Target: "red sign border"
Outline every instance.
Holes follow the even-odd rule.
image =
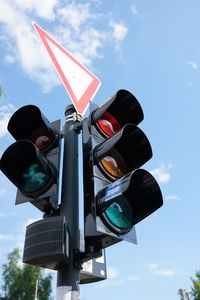
[[[77,111],[82,115],[83,115],[89,104],[89,103],[92,99],[96,93],[101,84],[101,81],[83,65],[78,61],[63,47],[38,25],[34,22],[32,23],[40,38],[42,42],[46,48],[57,71],[62,81],[64,86],[70,97],[72,102],[74,105]],[[57,47],[76,64],[83,70],[92,78],[92,82],[91,83],[86,90],[79,100],[76,97],[74,93],[67,80],[67,79],[62,70],[62,67],[60,66],[49,45],[47,39],[50,41]]]

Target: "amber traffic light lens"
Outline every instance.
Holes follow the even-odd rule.
[[[120,124],[118,122],[114,117],[114,116],[107,112],[105,112],[97,122],[97,124],[99,128],[105,135],[109,137],[111,136],[121,128]]]
[[[102,158],[100,162],[100,166],[101,165],[103,169],[109,177],[116,179],[123,177],[127,172],[127,169],[125,161],[121,155],[117,150],[113,149],[111,150],[113,151],[108,152],[105,157]]]

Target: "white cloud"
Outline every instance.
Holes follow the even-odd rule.
[[[135,281],[139,281],[142,279],[138,276],[129,276],[127,279],[127,280],[132,282]]]
[[[164,199],[167,200],[178,200],[176,201],[182,200],[182,198],[176,195],[167,195],[169,196],[165,196]]]
[[[171,168],[172,167],[171,164],[165,165],[167,164],[161,164],[160,167],[150,171],[150,172],[156,179],[159,183],[168,183],[171,177],[171,175],[170,175],[169,171]]]
[[[113,29],[112,36],[113,39],[117,41],[115,42],[119,42],[123,41],[128,31],[128,29],[124,23],[120,22],[118,22],[111,20],[109,24],[112,28]]]
[[[3,263],[3,260],[6,254],[7,257],[9,250],[10,250],[12,249],[7,250],[9,249],[5,247],[1,247],[0,250],[0,255],[1,263]]]
[[[107,274],[108,278],[113,279],[117,278],[119,274],[118,273],[117,269],[112,267],[108,267],[107,270]]]
[[[97,7],[101,5],[102,3],[102,1],[100,0],[90,0],[90,2],[93,2]]]
[[[13,55],[9,54],[7,54],[6,56],[5,54],[4,60],[6,63],[11,64],[15,63],[16,61],[15,57]]]
[[[47,54],[42,46],[40,41],[32,25],[33,17],[36,21],[39,18],[48,19],[48,24],[52,26],[53,32],[47,30],[50,34],[70,52],[84,64],[91,66],[95,59],[102,57],[101,49],[109,42],[112,47],[119,49],[127,33],[127,28],[121,21],[108,20],[108,16],[92,12],[98,5],[93,5],[89,3],[81,4],[74,1],[66,4],[64,1],[56,0],[43,1],[39,0],[31,0],[27,1],[21,0],[8,0],[1,2],[0,27],[2,44],[6,47],[7,53],[5,53],[4,60],[7,64],[19,63],[26,74],[32,79],[38,82],[42,88],[44,92],[47,92],[55,86],[61,84],[60,80],[55,71]]]
[[[95,288],[99,289],[106,288],[112,286],[117,286],[122,284],[123,282],[123,280],[121,279],[119,279],[119,273],[117,269],[113,267],[109,266],[107,268],[107,280],[100,282]]]
[[[15,240],[15,236],[11,234],[10,235],[8,234],[0,234],[0,241],[11,241]]]
[[[6,193],[6,189],[2,188],[0,190],[0,196],[5,194]]]
[[[139,12],[136,6],[137,5],[132,5],[131,7],[131,11],[134,15],[139,16]]]
[[[27,220],[26,221],[23,225],[23,232],[25,232],[27,226],[41,219],[38,218],[31,218]]]
[[[117,269],[113,267],[109,266],[111,267],[107,267],[107,280],[100,282],[95,288],[99,289],[106,288],[112,286],[117,286],[119,287],[120,285],[123,286],[128,283],[128,284],[142,280],[141,279],[141,277],[137,276],[128,276],[125,278],[121,278],[121,277]]]
[[[155,270],[154,275],[161,276],[175,276],[177,273],[177,271],[173,269],[161,269],[156,271]]]
[[[150,263],[152,264],[145,265],[145,267],[151,270],[154,270],[159,268],[159,265],[154,263]]]
[[[7,216],[5,214],[0,212],[0,218],[3,218]]]
[[[198,67],[198,64],[197,63],[193,61],[190,61],[186,63],[193,68],[195,71]]]
[[[39,17],[51,20],[52,19],[54,19],[54,10],[56,6],[59,2],[58,0],[50,0],[46,1],[36,0],[30,0],[26,1],[22,0],[14,0],[13,2],[15,3],[18,8],[19,6],[21,10],[27,11],[29,12],[34,11]]]
[[[58,85],[59,80],[56,75],[51,68],[51,64],[47,56],[45,56],[43,50],[41,46],[38,38],[33,30],[30,18],[28,16],[24,10],[24,6],[17,6],[14,0],[1,3],[1,8],[0,21],[3,25],[2,35],[4,35],[5,43],[7,46],[9,52],[5,55],[4,60],[11,61],[8,58],[12,57],[13,62],[14,60],[19,61],[24,71],[28,74],[29,77],[34,79],[44,86],[44,90],[48,90],[48,89],[52,82],[57,83]]]
[[[9,104],[6,104],[0,105],[0,138],[4,136],[8,133],[7,129],[7,125],[10,118],[13,113],[15,112],[16,108],[14,105],[7,103]]]
[[[153,272],[152,274],[158,276],[175,276],[178,272],[177,270],[170,268],[163,268],[158,264],[154,263],[150,263],[152,264],[148,264],[144,266],[149,270]]]
[[[186,83],[189,88],[193,88],[193,83],[191,81],[187,81]]]
[[[22,224],[22,225],[17,233],[15,237],[15,247],[18,247],[20,251],[20,255],[22,256],[24,247],[24,240],[26,231],[26,227],[30,224],[31,224],[39,220],[39,218],[35,219],[37,218],[31,218],[27,220]]]
[[[67,22],[76,32],[80,31],[80,27],[86,25],[84,24],[88,21],[92,21],[90,20],[96,17],[90,12],[90,4],[88,3],[84,4],[80,4],[72,3],[67,5],[62,7],[63,8],[58,9],[58,15],[61,21]]]

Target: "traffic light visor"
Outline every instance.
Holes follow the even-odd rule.
[[[130,175],[129,187],[124,194],[128,200],[129,198],[134,214],[134,224],[139,222],[154,212],[158,209],[163,205],[163,199],[161,191],[159,186],[155,178],[147,171],[142,169],[138,169]]]
[[[142,121],[144,117],[142,109],[138,101],[135,96],[126,90],[122,89],[112,96],[101,106],[93,112],[92,117],[92,123],[103,136],[107,137],[111,136],[125,125],[129,123],[137,125]]]
[[[126,174],[140,167],[152,157],[152,150],[149,141],[143,131],[136,126],[132,124],[128,124],[115,134],[111,137],[99,144],[94,148],[94,153],[97,165],[104,175],[113,181],[114,181],[122,177]]]
[[[120,234],[124,234],[130,231],[134,225],[142,220],[151,214],[155,211],[162,206],[163,202],[162,195],[158,184],[153,176],[147,171],[142,169],[139,169],[134,172],[128,174],[122,178],[111,184],[99,191],[97,195],[98,210],[104,221],[109,228],[114,232]]]
[[[41,151],[46,151],[50,149],[55,143],[58,139],[58,133],[52,125],[42,113],[38,107],[33,105],[26,105],[17,110],[12,116],[8,124],[8,130],[15,139],[17,141],[23,139],[29,140]]]

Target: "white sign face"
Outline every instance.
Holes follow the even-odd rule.
[[[79,114],[83,115],[87,108],[90,102],[95,95],[101,84],[100,80],[84,66],[79,62],[65,49],[55,40],[40,27],[40,26],[33,22],[33,25],[38,34],[50,57],[60,77],[63,84],[69,95],[69,96],[77,111]]]

